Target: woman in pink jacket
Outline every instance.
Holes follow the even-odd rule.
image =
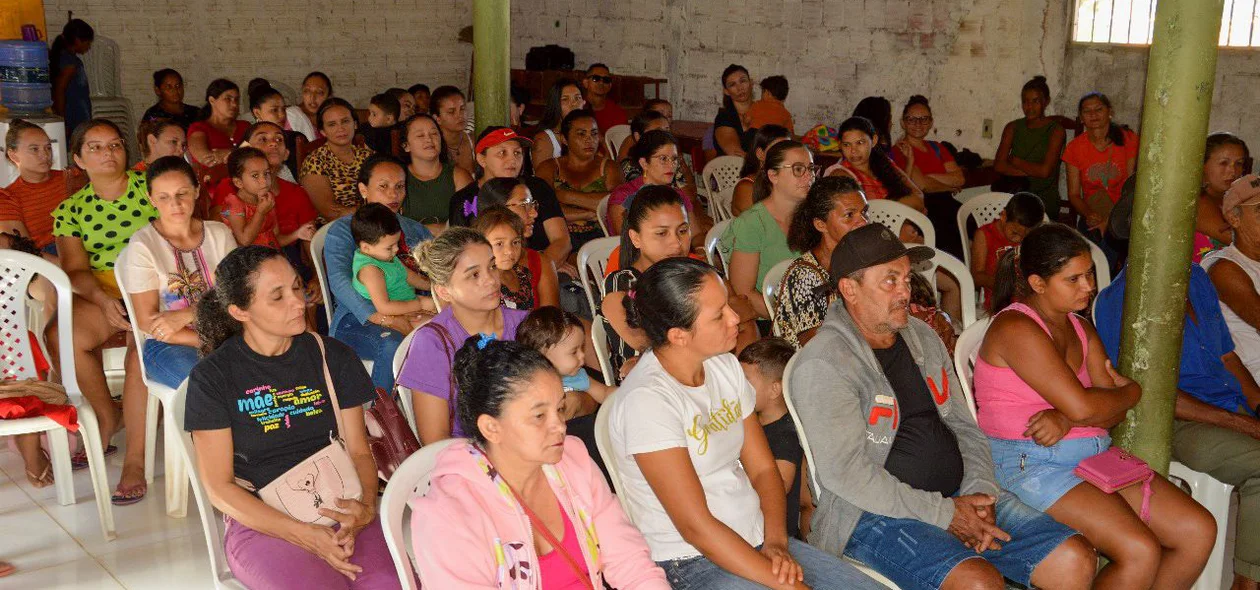
[[[457,416],[471,440],[457,442],[439,454],[427,495],[413,500],[413,547],[422,584],[425,588],[569,590],[604,589],[604,581],[621,590],[669,590],[664,571],[652,562],[642,534],[629,522],[582,442],[565,434],[565,397],[558,373],[541,354],[514,342],[494,340],[493,335],[473,335],[456,354],[454,369],[459,389]]]

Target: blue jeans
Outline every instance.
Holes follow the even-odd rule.
[[[334,332],[336,338],[351,347],[361,359],[371,359],[374,363],[371,377],[375,387],[388,390],[394,386],[394,378],[392,365],[395,352],[402,342],[404,335],[394,330],[382,327],[372,323],[360,324],[353,315],[348,314],[341,319]]]
[[[1082,460],[1107,450],[1111,445],[1111,439],[1106,434],[1102,436],[1064,439],[1049,447],[1042,446],[1030,440],[989,439],[994,463],[997,482],[1003,488],[1018,496],[1022,502],[1039,511],[1046,511],[1072,489],[1083,482],[1073,471]]]
[[[1029,587],[1033,570],[1060,545],[1076,532],[1045,514],[1024,504],[1010,492],[1001,491],[996,507],[996,525],[1011,535],[1012,540],[981,555],[966,546],[948,531],[918,520],[893,518],[866,513],[860,518],[845,549],[846,555],[865,564],[888,578],[903,590],[934,590],[939,588],[957,565],[968,559],[979,558],[987,560],[1005,577]]]
[[[860,572],[851,564],[796,539],[788,539],[788,551],[804,570],[804,582],[814,590],[885,590],[883,586]],[[665,571],[672,590],[753,590],[765,587],[730,573],[703,556],[658,562]]]
[[[147,339],[144,343],[142,349],[142,360],[146,373],[150,379],[175,390],[188,377],[192,369],[199,360],[198,349],[188,346],[171,344],[162,342],[155,339]]]

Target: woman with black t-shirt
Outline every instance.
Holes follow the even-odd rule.
[[[224,540],[228,563],[234,575],[251,588],[400,588],[376,513],[378,473],[368,445],[362,406],[372,400],[373,386],[359,359],[346,344],[323,338],[324,355],[315,334],[306,333],[304,284],[280,251],[261,246],[238,248],[222,260],[215,274],[215,287],[204,295],[196,317],[205,357],[190,373],[184,426],[192,432],[199,472],[213,504],[226,515],[227,527]],[[331,432],[343,439],[362,487],[362,500],[325,498],[320,513],[337,521],[333,528],[299,521],[260,501],[245,485],[260,490],[328,444]],[[330,397],[323,363],[334,381]],[[345,427],[341,432],[331,410],[339,412]]]

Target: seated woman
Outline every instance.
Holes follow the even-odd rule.
[[[860,100],[854,108],[851,117],[861,117],[870,121],[875,130],[876,139],[872,148],[891,158],[892,154],[891,128],[892,120],[892,104],[888,99],[882,96],[868,96]]]
[[[194,324],[197,307],[205,291],[213,286],[214,270],[225,256],[238,246],[230,229],[218,221],[202,221],[192,216],[198,192],[198,180],[190,165],[180,156],[167,156],[156,160],[147,172],[150,199],[159,217],[135,232],[126,248],[130,264],[123,271],[139,327],[148,336],[141,345],[142,362],[150,379],[173,389],[178,388],[198,361],[199,340]]]
[[[904,134],[893,146],[893,160],[900,169],[905,171],[913,184],[922,190],[927,214],[936,229],[936,246],[959,259],[963,259],[962,238],[955,228],[958,210],[962,207],[953,195],[965,185],[965,176],[948,149],[940,143],[925,139],[933,129],[933,115],[927,98],[920,95],[913,95],[904,107],[901,123]]]
[[[435,236],[446,228],[450,203],[453,195],[473,182],[471,172],[457,166],[451,159],[443,136],[436,120],[428,113],[421,113],[403,122],[404,138],[403,148],[408,154],[407,173],[407,194],[401,209],[402,214],[425,225]]]
[[[456,442],[439,453],[428,493],[412,500],[412,543],[418,570],[426,585],[441,588],[513,588],[523,585],[548,590],[570,588],[604,588],[606,583],[621,589],[668,590],[670,586],[662,569],[652,562],[643,536],[629,521],[582,442],[566,434],[565,413],[570,409],[558,373],[541,353],[513,342],[501,342],[485,337],[469,337],[455,356],[454,372],[460,392],[457,405],[458,420],[472,440]],[[506,508],[487,511],[487,505]]]
[[[623,233],[624,218],[636,194],[647,186],[666,186],[674,188],[684,204],[691,222],[692,248],[703,249],[703,239],[714,223],[703,207],[694,207],[695,202],[685,191],[678,188],[676,180],[680,170],[681,161],[676,140],[668,131],[655,130],[644,133],[637,143],[631,155],[642,172],[640,176],[618,186],[610,193],[607,222],[610,234],[619,235]]]
[[[774,319],[775,332],[798,350],[812,338],[825,319],[827,311],[836,295],[829,273],[835,248],[848,232],[869,223],[867,201],[856,181],[847,177],[824,177],[815,183],[792,215],[787,240],[789,249],[803,253],[789,265],[780,282]]]
[[[532,221],[533,229],[528,234],[527,245],[553,262],[560,271],[576,278],[577,272],[568,262],[569,255],[574,252],[562,209],[550,184],[534,176],[521,176],[525,153],[531,142],[508,128],[492,127],[483,131],[476,147],[477,174],[475,183],[471,183],[452,195],[448,212],[448,221],[451,226],[469,226],[472,213],[480,208],[479,191],[489,181],[496,178],[519,179],[526,187],[533,203],[524,205],[537,212]]]
[[[733,190],[731,205],[731,214],[736,217],[754,205],[753,190],[754,182],[764,164],[766,153],[774,144],[786,139],[793,139],[791,133],[784,127],[771,124],[757,129],[753,137],[751,150],[744,154],[744,160],[740,170],[740,177]]]
[[[245,134],[245,141],[265,154],[270,168],[273,185],[271,189],[276,201],[275,211],[278,217],[280,234],[289,234],[299,231],[303,226],[312,225],[319,215],[306,191],[292,179],[292,174],[286,164],[289,160],[289,152],[285,145],[285,132],[278,124],[266,121],[259,121],[250,127]],[[221,181],[215,196],[219,199],[232,190],[232,180],[230,176]],[[309,241],[309,237],[298,236],[303,240]]]
[[[547,102],[542,117],[537,126],[539,130],[534,136],[530,160],[536,167],[550,159],[558,157],[563,153],[563,146],[560,139],[562,121],[573,111],[584,108],[586,104],[579,83],[573,79],[561,78],[556,81],[548,92]]]
[[[320,106],[316,116],[317,129],[327,138],[327,142],[310,153],[301,165],[300,181],[323,220],[330,221],[351,213],[364,201],[356,186],[361,164],[373,153],[369,148],[353,145],[356,126],[352,106],[341,98],[330,98]]]
[[[133,166],[134,170],[144,172],[157,159],[168,156],[175,156],[184,157],[187,149],[185,129],[174,119],[159,118],[141,123],[137,131],[137,142],[140,147],[142,159]]]
[[[1001,189],[1005,192],[1030,192],[1039,196],[1052,219],[1057,219],[1060,211],[1059,176],[1059,165],[1066,139],[1066,131],[1056,120],[1045,115],[1050,102],[1050,92],[1045,76],[1036,76],[1024,84],[1021,93],[1021,108],[1025,117],[1010,122],[1005,126],[994,161],[994,170],[1002,176],[994,185],[994,190]]]
[[[545,306],[559,307],[559,288],[557,275],[554,266],[549,260],[545,261],[539,253],[524,246],[526,226],[521,216],[506,206],[498,205],[481,210],[474,220],[471,227],[483,235],[491,245],[497,270],[501,283],[501,291],[504,304],[511,308],[526,311]],[[496,179],[495,182],[515,179]]]
[[[448,152],[449,159],[466,171],[472,173],[476,171],[476,160],[473,154],[481,152],[474,149],[474,145],[467,129],[471,125],[466,117],[466,100],[464,94],[453,86],[441,86],[433,91],[430,100],[430,112],[439,124]]]
[[[1088,244],[1076,231],[1053,222],[1031,230],[1021,245],[1018,258],[1012,253],[1004,256],[994,299],[994,318],[979,351],[974,377],[979,427],[989,436],[998,483],[1028,505],[1079,531],[1111,562],[1097,575],[1095,588],[1190,588],[1203,568],[1215,540],[1215,522],[1209,513],[1164,477],[1154,477],[1147,492],[1138,484],[1109,495],[1072,472],[1080,461],[1107,450],[1113,444],[1106,430],[1118,424],[1141,395],[1140,386],[1115,371],[1093,326],[1075,314],[1087,308],[1094,292],[1093,265]]]
[[[108,442],[120,428],[119,415],[110,397],[100,351],[122,333],[127,345],[123,399],[123,420],[127,431],[126,452],[120,481],[112,501],[120,506],[142,500],[147,490],[144,471],[145,412],[148,395],[140,375],[139,358],[114,273],[114,262],[133,234],[158,217],[158,212],[149,201],[146,181],[142,173],[126,170],[126,143],[117,125],[106,119],[92,119],[81,124],[70,139],[70,151],[77,166],[86,171],[90,183],[60,204],[51,214],[61,267],[69,277],[75,295],[72,310],[74,359],[78,386],[98,417],[103,447],[108,455],[114,450]],[[86,468],[86,457],[81,453],[71,460]],[[56,336],[55,319],[46,333]],[[53,349],[49,358],[60,358]],[[48,343],[56,343],[58,338],[50,337]]]
[[[872,149],[882,141],[871,121],[858,117],[853,117],[843,122],[839,128],[840,144],[843,159],[826,170],[824,176],[853,176],[861,186],[868,200],[883,199],[892,199],[926,214],[922,192],[883,150]],[[902,235],[903,241],[914,241],[904,239],[909,236],[903,227]]]
[[[730,266],[728,273],[733,291],[732,296],[750,304],[760,318],[771,317],[761,294],[763,280],[767,272],[780,261],[796,258],[800,253],[788,248],[787,237],[794,211],[805,198],[813,183],[819,167],[814,164],[811,152],[802,144],[794,140],[784,140],[768,149],[764,167],[757,177],[754,195],[755,205],[733,221],[721,238],[720,248],[729,254]]]
[[[438,237],[417,247],[415,257],[433,284],[433,291],[442,303],[442,311],[415,334],[406,358],[398,374],[397,383],[412,390],[415,423],[422,446],[447,438],[468,436],[461,421],[456,420],[457,389],[452,368],[457,348],[474,333],[504,340],[515,340],[517,327],[528,312],[506,308],[502,302],[499,277],[491,246],[481,234],[469,228],[452,227]]]
[[[564,154],[537,165],[536,175],[553,187],[565,215],[572,248],[575,252],[591,240],[605,236],[596,218],[599,202],[609,194],[610,188],[622,184],[622,176],[619,167],[610,161],[602,144],[600,130],[591,111],[580,109],[569,113],[562,122],[560,132],[566,149]]]
[[[301,280],[279,251],[261,246],[245,246],[226,256],[215,273],[215,286],[203,296],[197,312],[197,328],[205,357],[190,374],[185,412],[185,428],[191,431],[200,478],[213,505],[225,515],[224,547],[232,574],[248,588],[281,588],[400,589],[400,585],[376,513],[378,490],[377,469],[368,445],[363,406],[372,400],[373,387],[358,357],[340,341],[306,332],[305,302]],[[337,433],[356,470],[340,477],[357,477],[363,491],[359,499],[326,498],[318,513],[337,522],[333,527],[298,520],[261,501],[252,490],[262,489],[315,453],[329,446],[330,433]],[[243,410],[260,390],[267,391],[265,409]],[[283,416],[284,428],[271,428]]]
[[[670,131],[671,121],[663,114],[646,108],[632,118],[629,125],[631,132],[625,139],[618,150],[617,158],[621,168],[624,180],[630,181],[642,174],[642,170],[632,156],[633,148],[646,132],[655,130]]]
[[[173,121],[184,130],[199,119],[200,109],[196,106],[184,103],[185,93],[184,80],[179,72],[170,68],[164,68],[153,72],[153,88],[158,102],[146,110],[141,119],[142,123],[165,119]]]
[[[307,141],[315,141],[321,136],[318,130],[317,119],[319,108],[326,100],[334,96],[330,78],[324,73],[317,71],[313,71],[304,78],[301,87],[301,93],[298,104],[286,107],[286,119],[293,130],[303,135]]]
[[[1224,194],[1234,182],[1246,173],[1250,158],[1248,146],[1242,139],[1228,132],[1218,132],[1208,136],[1204,156],[1202,188],[1196,203],[1196,229],[1192,262],[1199,263],[1203,257],[1228,245],[1234,241],[1233,232],[1222,211]]]
[[[1110,100],[1102,93],[1092,92],[1083,96],[1078,103],[1078,116],[1086,130],[1066,145],[1062,158],[1066,165],[1068,198],[1072,209],[1080,216],[1076,228],[1104,251],[1113,270],[1119,263],[1119,255],[1103,238],[1108,217],[1114,204],[1120,200],[1122,186],[1136,170],[1139,137],[1126,127],[1112,121],[1113,112]]]
[[[633,508],[637,524],[647,539],[653,560],[663,567],[674,586],[701,589],[762,588],[827,588],[874,589],[882,587],[839,559],[786,535],[786,491],[754,408],[757,396],[730,350],[735,346],[739,318],[729,306],[727,292],[716,270],[702,262],[686,258],[669,258],[647,269],[636,284],[634,297],[623,300],[629,324],[643,330],[651,347],[606,405],[613,462],[622,476],[621,500]]]
[[[51,139],[41,127],[21,119],[11,119],[5,138],[5,156],[17,169],[18,177],[0,192],[0,232],[17,234],[34,240],[36,248],[51,256],[57,253],[54,237],[52,211],[67,197],[67,181],[65,172],[53,169],[54,155]]]
[[[335,305],[330,335],[346,343],[360,356],[374,360],[372,380],[377,387],[388,389],[393,385],[393,357],[405,334],[410,331],[410,322],[404,317],[380,313],[353,287],[353,259],[358,246],[351,234],[351,216],[346,216],[332,222],[327,233],[323,255],[329,292],[334,300],[324,305]],[[423,241],[433,238],[423,225],[398,213],[405,194],[405,175],[402,164],[387,154],[375,154],[367,159],[359,169],[358,190],[365,203],[381,203],[397,214],[403,235],[399,242],[398,256],[405,264],[412,259],[411,252]]]
[[[283,134],[284,146],[289,155],[285,167],[279,170],[284,180],[291,182],[296,182],[296,178],[293,174],[297,167],[296,157],[297,151],[297,138],[303,134],[293,130],[289,123],[283,95],[264,79],[258,78],[251,82],[249,89],[249,108],[256,122],[267,122],[272,123],[280,127]]]
[[[213,81],[208,85],[205,95],[206,104],[202,109],[201,118],[189,126],[187,134],[188,151],[194,163],[204,168],[212,168],[226,163],[228,155],[242,141],[245,130],[249,127],[249,123],[238,118],[239,114],[240,91],[235,82],[221,78]]]
[[[740,65],[730,64],[722,73],[721,80],[723,91],[723,105],[716,115],[714,122],[714,141],[717,155],[743,156],[747,152],[748,137],[743,119],[745,113],[753,102],[753,85],[747,69]]]

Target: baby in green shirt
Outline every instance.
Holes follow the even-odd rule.
[[[351,235],[358,247],[352,262],[353,287],[361,295],[370,300],[377,312],[389,316],[402,316],[413,329],[425,323],[436,310],[432,300],[417,298],[416,290],[427,286],[423,277],[405,266],[397,256],[402,230],[396,215],[383,204],[369,203],[360,207],[351,219]]]

